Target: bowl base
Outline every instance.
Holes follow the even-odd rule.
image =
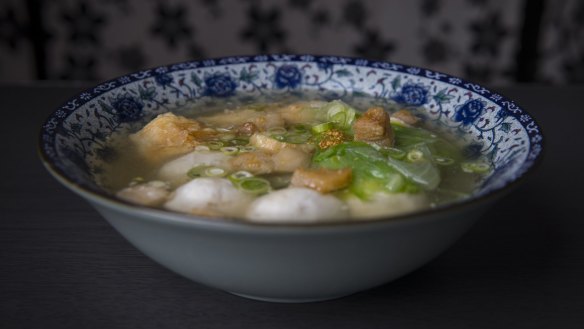
[[[339,295],[318,297],[302,298],[278,298],[258,296],[238,293],[232,292],[228,292],[234,295],[245,298],[259,301],[275,303],[302,303],[319,302],[331,300],[341,298],[347,296],[347,294],[343,294]]]

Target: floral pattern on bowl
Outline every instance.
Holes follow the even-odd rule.
[[[494,170],[476,194],[483,195],[498,190],[521,177],[540,157],[543,139],[540,129],[531,116],[513,102],[479,85],[438,72],[394,63],[332,56],[292,55],[261,55],[246,57],[232,57],[180,63],[141,71],[102,83],[70,100],[54,112],[47,120],[42,128],[40,145],[42,154],[53,169],[76,184],[98,193],[105,193],[94,183],[94,175],[100,174],[100,162],[115,156],[106,144],[107,136],[118,129],[137,127],[142,122],[159,114],[205,99],[224,98],[236,95],[255,97],[267,94],[283,95],[305,91],[318,92],[328,99],[341,98],[356,102],[363,96],[373,97],[381,103],[396,103],[403,107],[425,107],[423,118],[428,125],[451,132],[466,142],[465,152],[471,156],[486,155]]]

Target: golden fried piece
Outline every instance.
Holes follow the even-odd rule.
[[[401,109],[391,115],[391,119],[396,119],[396,121],[406,123],[404,124],[411,125],[416,125],[420,120],[420,118],[419,118],[414,115],[409,111],[405,109]]]
[[[200,122],[170,113],[165,113],[156,117],[137,133],[130,135],[131,142],[135,144],[138,153],[142,155],[147,162],[152,163],[160,163],[169,159],[186,153],[190,151],[202,141],[207,140],[216,135],[216,131],[204,127]]]
[[[337,170],[321,168],[317,169],[300,168],[295,170],[291,180],[291,185],[298,187],[307,187],[315,190],[321,193],[327,193],[347,187],[350,183],[352,178],[352,169],[346,168]]]
[[[274,154],[285,148],[296,149],[307,153],[311,153],[315,147],[310,144],[295,144],[283,142],[277,140],[271,137],[261,133],[256,133],[251,136],[250,140],[250,144],[257,148],[270,153]]]
[[[314,121],[317,119],[318,112],[316,109],[320,108],[327,103],[320,101],[302,101],[287,105],[281,108],[279,112],[283,119],[289,124],[293,124],[306,123]]]
[[[251,109],[244,109],[236,111],[227,110],[210,116],[200,117],[199,120],[211,126],[225,128],[230,128],[239,126],[249,122],[254,124],[259,131],[265,131],[271,128],[284,126],[285,122],[280,114],[274,111],[269,110],[263,111],[258,111]]]
[[[248,171],[257,175],[273,173],[290,173],[295,171],[296,169],[308,166],[310,162],[310,154],[304,152],[296,149],[288,148],[284,148],[273,154],[262,151],[248,152],[239,154],[230,159],[229,163],[231,168],[236,171],[241,170]]]
[[[361,117],[357,119],[353,125],[354,136],[355,140],[376,144],[382,146],[389,146],[393,145],[394,139],[394,134],[390,124],[390,116],[382,107],[371,107]]]
[[[310,154],[297,149],[291,148],[283,148],[278,152],[272,155],[272,157],[274,164],[274,171],[282,173],[288,172],[289,173],[293,172],[299,168],[306,167],[310,164],[311,156]]]
[[[273,172],[275,165],[273,160],[271,156],[267,153],[260,151],[254,152],[248,152],[239,154],[232,158],[230,161],[231,168],[235,171],[247,171],[257,175],[266,174]]]

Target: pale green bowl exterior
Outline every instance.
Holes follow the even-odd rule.
[[[306,302],[333,299],[378,286],[396,279],[418,268],[433,259],[454,243],[477,219],[487,204],[456,208],[446,211],[428,212],[414,217],[354,224],[345,224],[322,226],[273,226],[236,223],[220,220],[216,222],[146,209],[138,209],[117,204],[85,194],[85,198],[106,218],[108,222],[139,250],[160,264],[183,276],[199,283],[238,295],[259,300],[281,302]]]

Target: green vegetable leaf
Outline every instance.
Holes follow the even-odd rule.
[[[349,130],[357,115],[357,111],[353,108],[347,104],[339,100],[335,100],[326,104],[321,110],[326,113],[326,121],[330,121],[334,123],[338,128],[345,130]]]
[[[440,171],[433,162],[432,154],[429,148],[424,144],[419,144],[414,146],[410,152],[415,151],[422,155],[414,161],[403,161],[390,157],[386,158],[390,166],[407,178],[418,184],[426,190],[435,190],[441,181]]]
[[[353,172],[353,177],[351,185],[349,187],[349,191],[361,199],[366,199],[380,191],[393,193],[402,192],[415,192],[420,190],[414,182],[407,179],[390,165],[383,154],[367,143],[359,142],[345,142],[322,151],[313,157],[313,164],[318,167],[322,167],[332,169],[351,168]]]
[[[424,189],[431,190],[435,189],[440,184],[440,172],[431,161],[424,161],[408,162],[395,159],[390,157],[387,162],[396,170],[406,177],[423,187]]]
[[[391,123],[396,137],[396,147],[406,150],[410,150],[417,145],[423,144],[428,147],[431,153],[435,157],[449,158],[456,162],[461,161],[462,159],[462,155],[457,147],[445,139],[425,129],[416,127],[407,126],[397,123]]]
[[[422,143],[426,144],[430,144],[436,142],[439,138],[438,136],[425,129],[414,127],[406,126],[398,123],[392,122],[391,124],[395,134],[396,138],[396,147],[406,147]]]

